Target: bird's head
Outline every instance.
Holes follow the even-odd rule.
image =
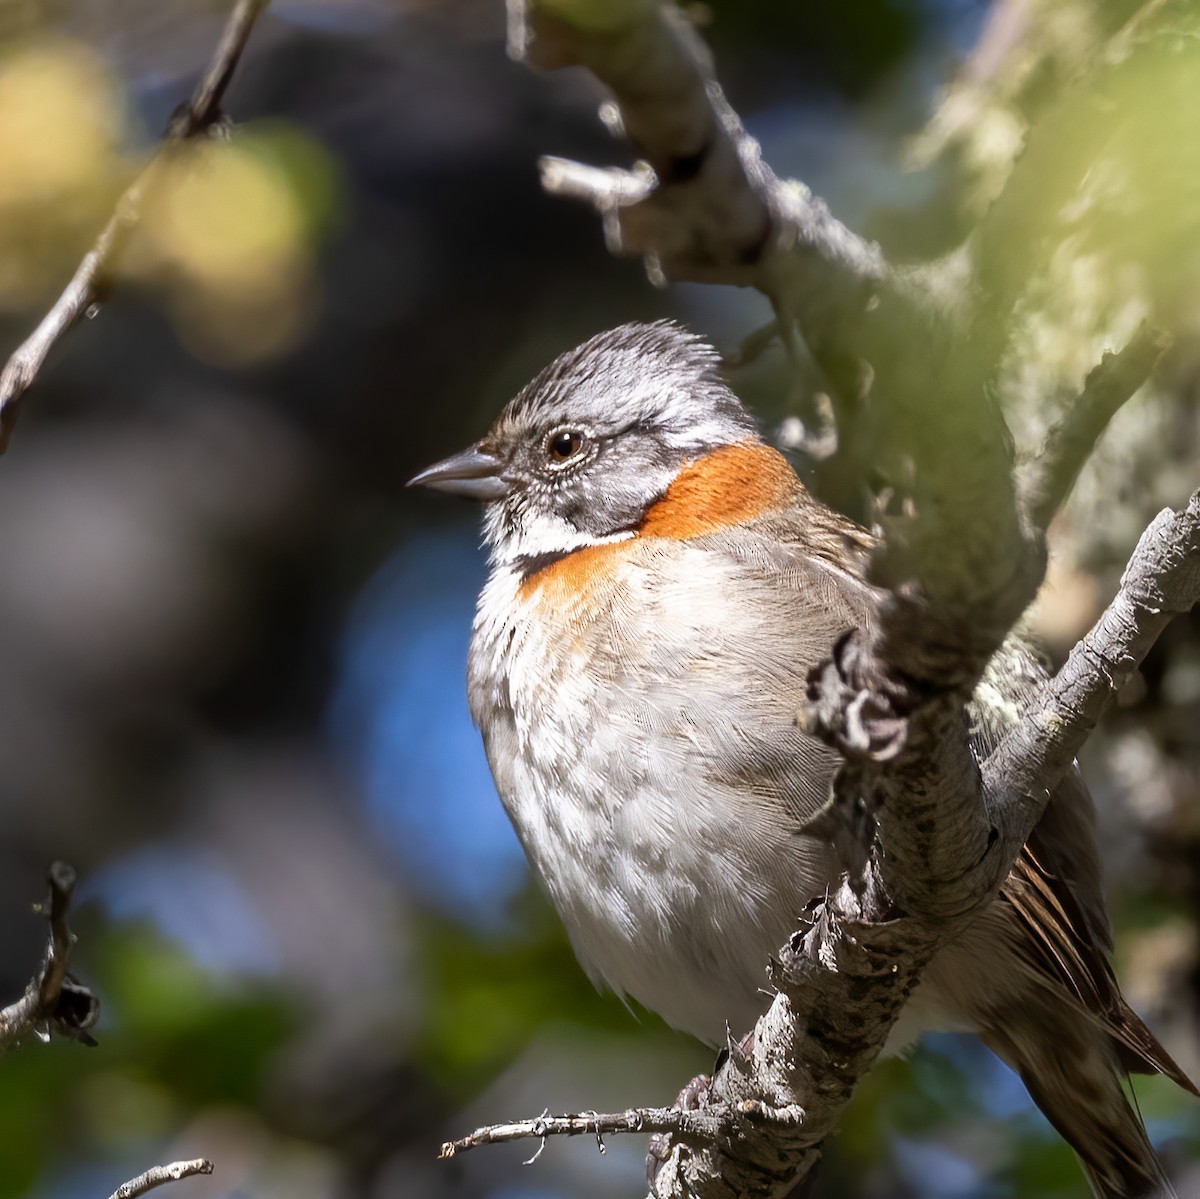
[[[634,536],[644,528],[650,514],[688,468],[734,446],[772,457],[769,468],[777,474],[782,460],[762,446],[754,420],[718,374],[719,355],[702,339],[672,322],[627,324],[596,336],[553,361],[510,401],[480,442],[418,474],[410,483],[481,500],[487,505],[486,536],[496,562],[532,562],[583,547]],[[733,476],[755,471],[757,459],[734,468]],[[701,492],[695,488],[688,502],[694,511]],[[735,477],[726,479],[726,487],[738,485]]]

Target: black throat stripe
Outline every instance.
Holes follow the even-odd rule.
[[[575,547],[571,549],[553,551],[532,555],[522,555],[516,558],[514,563],[517,568],[521,583],[525,582],[543,570],[561,561],[582,547]]]

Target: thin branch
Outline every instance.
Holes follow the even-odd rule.
[[[631,170],[603,167],[593,167],[556,156],[543,156],[538,163],[542,187],[549,194],[571,199],[591,201],[602,214],[615,213],[621,208],[640,203],[650,195],[657,183],[654,173],[646,164]],[[618,240],[611,248],[617,253],[624,248]]]
[[[256,22],[271,0],[238,0],[223,30],[208,68],[198,83],[188,104],[172,120],[167,136],[183,140],[203,131],[222,117],[220,106]]]
[[[1123,685],[1130,679],[1168,623],[1200,602],[1200,489],[1181,512],[1164,509],[1145,530],[1123,574],[1117,594],[1088,634],[1073,648],[1065,663],[983,765],[986,793],[998,797],[997,811],[1008,813],[1007,845],[1002,847],[1002,856],[1017,838],[1023,839],[1043,810],[1049,791],[1064,773]]]
[[[179,1161],[166,1165],[153,1167],[137,1177],[122,1184],[109,1199],[134,1199],[160,1186],[188,1177],[199,1175],[212,1175],[214,1168],[212,1162],[204,1158],[185,1161]]]
[[[76,880],[75,872],[67,863],[55,862],[47,870],[49,897],[45,907],[50,928],[41,967],[31,980],[22,997],[0,1011],[0,1051],[7,1050],[29,1034],[44,1029],[94,1045],[88,1031],[99,1017],[99,1002],[87,989],[74,982],[68,974],[69,959],[73,940],[67,917]]]
[[[720,1133],[724,1122],[720,1114],[712,1110],[690,1111],[673,1108],[638,1108],[611,1114],[584,1113],[556,1116],[545,1114],[536,1118],[484,1126],[459,1139],[443,1143],[438,1157],[444,1160],[479,1146],[512,1142],[527,1139],[540,1139],[544,1142],[548,1137],[590,1135],[600,1138],[606,1135],[628,1133],[639,1134],[669,1133],[696,1140],[711,1140]]]
[[[739,345],[725,354],[725,365],[732,370],[754,363],[763,354],[771,343],[777,339],[782,341],[781,324],[778,318],[773,318],[746,336]]]
[[[91,317],[106,297],[111,267],[141,217],[147,195],[158,174],[166,155],[181,143],[207,131],[220,117],[220,104],[254,24],[270,0],[237,0],[209,65],[189,101],[173,116],[158,154],[119,198],[111,217],[79,265],[69,283],[38,326],[11,356],[0,375],[0,455],[5,451],[18,414],[20,399],[34,382],[51,349],[86,315]]]
[[[1101,361],[1088,375],[1083,390],[1048,436],[1026,488],[1025,507],[1038,528],[1045,529],[1066,499],[1099,438],[1115,414],[1147,381],[1169,343],[1162,333],[1144,323],[1121,351],[1105,353]]]

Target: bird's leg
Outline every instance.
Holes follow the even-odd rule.
[[[735,1068],[742,1069],[753,1055],[756,1033],[752,1030],[738,1041],[730,1034],[727,1047],[719,1053],[711,1073],[698,1075],[689,1081],[679,1093],[674,1106],[683,1111],[694,1111],[707,1107],[711,1093],[712,1078],[731,1059]],[[651,1195],[657,1195],[657,1178],[670,1157],[672,1145],[671,1133],[659,1133],[651,1136],[646,1157],[646,1173]],[[807,1176],[788,1191],[784,1199],[810,1199],[817,1170],[810,1170]]]
[[[720,1067],[727,1055],[727,1051],[722,1050],[711,1074],[701,1074],[692,1078],[679,1093],[673,1106],[684,1111],[696,1111],[706,1106],[710,1095],[712,1077]],[[657,1193],[655,1184],[658,1174],[670,1156],[672,1142],[671,1133],[656,1133],[650,1137],[646,1158],[646,1172],[651,1194]]]
[[[695,1111],[707,1106],[710,1097],[712,1079],[732,1054],[736,1062],[744,1061],[752,1051],[754,1043],[754,1032],[752,1031],[738,1043],[730,1036],[727,1048],[721,1050],[710,1073],[697,1075],[690,1080],[679,1093],[674,1106],[682,1111]],[[651,1136],[646,1157],[647,1180],[652,1194],[656,1194],[655,1185],[657,1175],[670,1156],[671,1148],[671,1133],[658,1133]]]

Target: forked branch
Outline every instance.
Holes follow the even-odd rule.
[[[1010,814],[1013,823],[1006,828],[1008,845],[1023,837],[1041,812],[1047,792],[1067,770],[1115,696],[1131,678],[1168,623],[1200,602],[1200,489],[1182,511],[1163,510],[1144,532],[1121,578],[1119,590],[1090,631],[1077,643],[1060,669],[984,764],[983,777],[988,794],[998,797],[997,811]]]
[[[542,160],[542,185],[550,192],[589,202],[603,217],[608,243],[613,252],[643,257],[652,279],[719,282],[756,287],[809,317],[807,335],[861,312],[889,270],[877,246],[853,234],[803,185],[777,179],[721,90],[706,46],[679,6],[654,0],[627,0],[605,5],[581,5],[573,0],[509,0],[509,47],[511,56],[541,69],[583,65],[613,91],[614,101],[604,109],[611,129],[624,135],[644,162],[634,171],[589,167],[553,157]]]

